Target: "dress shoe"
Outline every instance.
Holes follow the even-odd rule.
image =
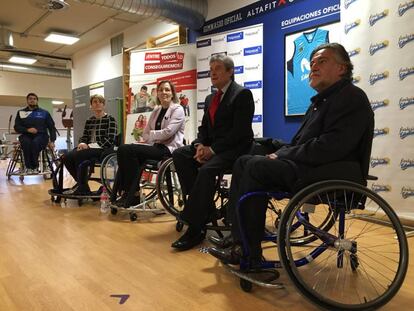
[[[233,245],[233,237],[230,235],[227,236],[222,238],[215,236],[209,236],[208,239],[216,248],[223,249],[228,248]]]
[[[122,196],[117,199],[112,199],[111,197],[111,203],[116,206],[119,207],[124,207],[127,197],[127,194],[125,193],[123,193]]]
[[[193,230],[190,226],[187,230],[179,239],[172,243],[171,247],[176,249],[180,251],[183,251],[188,250],[199,244],[204,240],[205,236],[205,232],[201,230]]]
[[[240,264],[241,254],[241,250],[240,246],[234,246],[229,248],[223,249],[212,247],[208,249],[209,254],[210,254],[215,257],[221,261],[225,264],[239,265]]]

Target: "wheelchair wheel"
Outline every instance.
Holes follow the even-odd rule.
[[[403,228],[397,216],[390,206],[377,194],[361,185],[345,181],[326,181],[311,185],[296,194],[290,201],[283,212],[278,231],[278,242],[279,256],[283,266],[294,284],[305,297],[324,308],[331,310],[372,310],[383,306],[397,293],[403,282],[407,271],[408,261],[408,246]],[[313,214],[320,214],[325,218],[329,209],[333,224],[326,230],[321,230],[319,223],[313,223],[312,216],[308,219],[302,216],[310,201],[314,207]],[[307,244],[296,245],[290,236],[295,234],[294,226],[299,222],[317,239]]]
[[[108,195],[111,195],[115,179],[116,173],[118,168],[116,152],[105,157],[101,164],[100,170],[101,182],[102,184],[107,190]]]
[[[159,200],[163,206],[168,212],[174,216],[176,216],[180,214],[184,207],[184,199],[182,193],[181,188],[172,158],[170,158],[163,162],[159,168],[157,177],[156,186]]]

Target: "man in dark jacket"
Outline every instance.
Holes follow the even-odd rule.
[[[240,243],[239,221],[234,211],[239,198],[245,193],[253,191],[266,191],[274,189],[291,191],[304,186],[304,181],[313,182],[325,179],[344,179],[364,183],[368,172],[368,164],[366,160],[371,150],[374,122],[373,112],[366,94],[351,83],[353,66],[345,49],[337,43],[329,43],[317,47],[311,54],[311,72],[309,78],[310,86],[319,93],[311,98],[311,104],[298,131],[290,143],[265,156],[243,156],[234,164],[230,196],[229,208],[233,220],[232,233],[233,243]],[[250,262],[260,262],[262,254],[261,242],[264,232],[267,198],[257,196],[248,198],[244,203],[243,208],[239,210],[246,226],[245,234],[250,250]],[[212,255],[226,262],[236,264],[240,259],[235,247],[222,249],[230,244],[225,240],[215,239],[217,246],[210,249]],[[339,161],[348,165],[338,165]]]
[[[50,147],[54,149],[54,142],[56,139],[56,131],[54,122],[49,112],[43,109],[38,107],[38,96],[33,93],[29,93],[26,97],[27,103],[27,107],[18,111],[15,120],[14,130],[18,133],[20,133],[19,139],[23,153],[25,167],[26,169],[26,173],[33,174],[38,172],[39,160],[38,162],[39,153],[48,145],[50,137]]]
[[[188,229],[183,236],[172,244],[173,248],[180,250],[187,250],[200,243],[205,237],[204,227],[214,210],[213,197],[214,199],[216,177],[225,171],[230,169],[238,157],[249,152],[253,142],[253,133],[251,125],[254,111],[254,103],[251,91],[239,85],[233,81],[234,65],[232,58],[221,54],[210,57],[210,72],[211,82],[218,91],[206,97],[204,114],[197,138],[190,146],[181,147],[173,152],[173,159],[184,195],[189,197],[185,203],[185,207],[181,216],[181,220],[188,224]]]

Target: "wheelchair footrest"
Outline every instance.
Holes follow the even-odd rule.
[[[237,267],[227,264],[223,265],[233,274],[240,278],[250,282],[259,286],[270,288],[279,289],[284,289],[284,284],[275,281],[279,278],[279,272],[275,269],[256,270],[248,271],[242,271]]]

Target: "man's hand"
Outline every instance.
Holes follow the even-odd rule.
[[[77,150],[81,150],[88,149],[89,148],[87,144],[85,143],[81,143],[77,146]]]
[[[49,142],[49,144],[48,145],[50,149],[54,150],[55,148],[55,143],[53,142]]]
[[[32,128],[28,128],[27,131],[32,134],[37,134],[37,132],[38,132],[36,128],[30,127]]]
[[[204,163],[203,159],[204,155],[204,146],[203,144],[199,144],[195,147],[196,149],[196,153],[193,158],[198,162],[200,163]]]
[[[278,158],[277,154],[273,153],[269,154],[268,154],[265,156],[269,159],[274,160]]]

